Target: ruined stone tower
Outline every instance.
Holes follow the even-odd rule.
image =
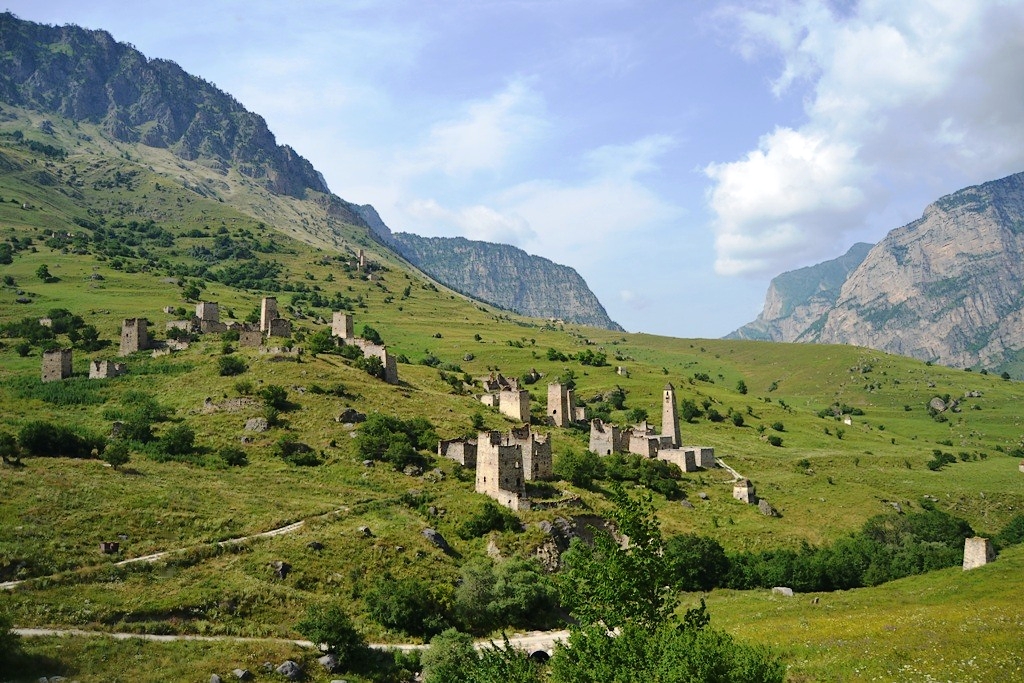
[[[149,347],[148,332],[147,326],[148,322],[145,318],[123,319],[120,341],[119,356],[126,356]]]
[[[271,329],[272,321],[278,318],[277,302],[275,297],[263,297],[261,305],[260,328],[261,332],[268,333]]]
[[[613,424],[606,424],[601,420],[596,418],[591,421],[591,427],[589,445],[589,450],[599,455],[604,456],[623,450],[622,443],[622,439],[619,428]]]
[[[548,419],[554,426],[567,427],[575,420],[575,409],[572,390],[560,383],[550,383],[548,387],[547,412]]]
[[[515,420],[528,423],[530,419],[530,395],[528,391],[515,388],[499,391],[499,412]]]
[[[58,349],[56,350],[44,352],[42,357],[41,374],[41,381],[45,382],[60,381],[71,376],[72,372],[72,349]]]
[[[354,338],[354,331],[353,316],[340,312],[334,312],[332,322],[332,336],[346,340],[350,340]]]
[[[219,322],[219,308],[217,302],[213,302],[199,301],[196,305],[196,317],[202,322]]]
[[[984,565],[995,560],[995,551],[990,539],[981,537],[965,538],[964,556],[963,559],[963,570],[970,570]]]
[[[663,391],[662,434],[672,439],[672,448],[678,448],[681,444],[680,427],[676,403],[676,398],[673,384],[667,383]]]
[[[479,432],[477,448],[477,463],[475,491],[485,494],[513,510],[528,509],[529,502],[525,495],[525,481],[522,469],[522,450],[520,445],[506,445],[499,431]]]

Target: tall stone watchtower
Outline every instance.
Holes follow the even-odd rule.
[[[123,319],[120,341],[119,356],[126,356],[149,347],[148,332],[148,321],[144,318]]]
[[[273,297],[264,297],[261,302],[260,328],[261,332],[268,333],[271,329],[272,321],[278,318],[277,299]]]
[[[965,544],[963,562],[963,570],[970,570],[984,565],[995,560],[995,552],[990,539],[982,537],[965,538]]]
[[[680,428],[676,402],[675,391],[672,383],[667,383],[663,391],[662,435],[672,439],[672,448],[678,448],[681,444]]]
[[[334,312],[332,322],[332,336],[346,340],[350,340],[354,338],[354,331],[353,316],[340,312]]]
[[[213,302],[199,301],[196,305],[196,316],[200,321],[207,322],[219,322],[219,308],[217,302]]]
[[[60,381],[71,376],[72,372],[72,349],[58,349],[56,350],[44,352],[42,357],[41,376],[41,381],[45,382]]]
[[[560,383],[550,383],[548,387],[547,412],[548,418],[554,426],[566,427],[575,421],[575,412],[572,398],[572,391]]]
[[[525,495],[525,480],[522,468],[522,450],[520,445],[507,445],[499,431],[479,432],[477,448],[477,462],[475,490],[491,497],[501,504],[517,511],[528,505]]]

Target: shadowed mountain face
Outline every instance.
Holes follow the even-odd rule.
[[[267,189],[278,194],[303,197],[307,189],[328,193],[322,177],[309,162],[289,147],[277,145],[263,118],[244,109],[238,101],[201,78],[189,75],[176,64],[167,60],[149,59],[129,45],[115,41],[109,33],[70,26],[54,27],[19,20],[11,13],[0,14],[0,99],[7,103],[101,125],[106,135],[116,141],[168,148],[185,160],[205,159],[212,165],[232,166],[245,175],[263,181]]]
[[[417,267],[454,289],[499,307],[525,315],[559,320],[615,330],[623,329],[609,318],[604,308],[583,279],[574,269],[528,253],[513,246],[468,240],[463,238],[422,237],[408,233],[396,233],[390,236],[394,248]]]
[[[947,195],[926,208],[922,218],[892,231],[852,267],[836,292],[835,281],[845,267],[858,258],[858,245],[841,259],[781,275],[772,282],[763,312],[756,321],[732,333],[737,337],[859,345],[956,366],[1000,367],[1015,360],[1024,345],[1024,265],[1020,256],[1024,247],[1024,174],[1017,174]]]

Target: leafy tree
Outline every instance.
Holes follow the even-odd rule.
[[[648,411],[644,408],[638,407],[630,410],[627,414],[627,421],[634,424],[646,421],[648,418]]]
[[[332,335],[330,330],[324,329],[316,332],[306,338],[306,344],[312,354],[322,354],[336,352],[338,348],[336,338]]]
[[[553,461],[553,473],[559,478],[582,488],[590,488],[593,484],[593,480],[603,477],[603,466],[601,458],[592,452],[571,450],[560,454]]]
[[[0,432],[0,458],[4,463],[11,464],[20,464],[20,460],[22,452],[21,448],[15,436],[6,432]]]
[[[471,425],[472,429],[479,432],[486,428],[485,422],[482,414],[478,411],[473,414],[471,421]]]
[[[670,538],[665,545],[665,559],[669,566],[668,571],[674,586],[683,591],[708,591],[721,584],[728,572],[729,562],[723,547],[714,539],[693,534],[683,534]]]
[[[288,401],[288,394],[287,390],[279,385],[270,384],[257,391],[257,396],[263,401],[265,406],[281,411],[288,409],[290,405]]]
[[[448,629],[431,638],[429,647],[422,656],[422,683],[450,683],[456,681],[467,681],[478,664],[479,659],[470,636],[455,629]]]
[[[377,330],[365,324],[362,329],[362,338],[373,344],[379,345],[383,345],[383,339]]]
[[[225,447],[220,450],[219,453],[220,458],[229,466],[241,467],[247,465],[248,461],[246,453],[241,449],[234,447]]]
[[[458,528],[458,535],[465,540],[481,537],[491,531],[521,531],[521,523],[516,515],[508,509],[491,501],[486,501],[480,511],[468,517]]]
[[[174,456],[189,455],[195,450],[195,432],[191,428],[184,424],[178,424],[172,426],[166,430],[160,441],[160,448],[166,454]]]
[[[115,471],[130,461],[130,450],[127,443],[119,438],[108,444],[103,453],[102,458],[106,463],[110,464]]]
[[[49,282],[52,278],[52,275],[50,273],[46,264],[42,264],[36,269],[35,274],[37,278],[45,282]]]
[[[353,625],[347,613],[337,604],[325,605],[315,604],[309,606],[304,617],[296,626],[299,633],[337,657],[339,667],[344,670],[348,669],[365,654],[368,646],[365,640]]]
[[[701,411],[693,400],[689,399],[683,399],[680,403],[680,415],[685,422],[690,423],[696,418],[701,415]]]
[[[365,600],[370,617],[383,626],[412,635],[433,635],[444,631],[448,626],[441,606],[431,593],[429,585],[419,579],[413,578],[394,579],[388,575],[383,575],[365,595]]]
[[[27,357],[31,351],[31,343],[27,341],[23,340],[14,345],[15,350],[20,357]]]
[[[741,379],[737,381],[736,389],[740,394],[744,395],[748,393],[748,388],[744,380]]]
[[[19,636],[12,631],[12,622],[10,617],[6,612],[0,611],[0,664],[5,665],[11,665],[20,653],[20,643]]]
[[[560,577],[560,590],[563,602],[582,625],[613,629],[630,622],[646,628],[662,622],[674,609],[675,601],[668,588],[669,578],[668,566],[663,554],[663,544],[659,525],[653,513],[653,504],[648,494],[635,499],[630,498],[619,485],[613,485],[611,497],[616,506],[611,515],[619,533],[630,538],[629,546],[624,549],[608,531],[600,530],[595,533],[593,546],[574,538],[563,558],[564,569]]]

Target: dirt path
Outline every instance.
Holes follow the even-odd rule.
[[[168,635],[110,632],[70,628],[64,629],[38,628],[12,628],[12,632],[23,637],[108,637],[117,640],[135,639],[156,642],[195,641],[203,642],[274,643],[290,644],[309,649],[315,648],[311,641],[274,638],[239,637],[233,636]],[[570,633],[564,629],[556,631],[535,631],[509,637],[509,642],[513,647],[530,652],[542,650],[551,652],[555,642],[566,642]],[[412,643],[389,644],[383,643],[370,643],[370,647],[376,649],[409,651],[426,649],[428,645]],[[483,639],[475,641],[475,648],[480,649],[489,647],[493,644],[501,645],[502,641],[491,639]]]
[[[269,538],[294,532],[303,527],[308,520],[323,518],[331,515],[335,515],[348,511],[343,508],[318,515],[267,531],[246,536],[223,540],[215,544],[220,547],[227,547],[258,539]],[[126,559],[113,563],[115,567],[125,566],[140,563],[150,563],[159,561],[177,553],[202,547],[202,545],[188,547],[169,550],[138,557]],[[34,577],[29,579],[11,581],[0,583],[0,590],[11,590],[19,585],[47,577]],[[84,567],[78,571],[88,568]]]

